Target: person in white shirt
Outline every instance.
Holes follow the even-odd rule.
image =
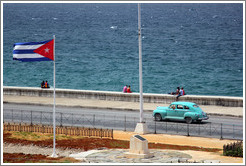
[[[184,93],[183,86],[179,91],[178,96],[177,94],[176,101],[177,101],[179,97],[184,95]]]

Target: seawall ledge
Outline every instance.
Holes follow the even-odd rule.
[[[56,88],[56,97],[73,98],[94,99],[99,100],[124,101],[135,102],[139,102],[139,93],[127,93],[111,91],[104,91],[86,90],[68,89],[64,89]],[[212,96],[192,95],[180,96],[179,101],[187,101],[196,103],[200,105],[214,105],[218,106],[239,107],[243,107],[243,97],[220,96]],[[3,86],[3,94],[6,95],[24,96],[28,96],[53,97],[53,88],[45,89],[38,87],[23,87],[7,86]],[[164,94],[143,93],[144,102],[149,103],[162,103],[169,104],[176,101],[176,95]]]

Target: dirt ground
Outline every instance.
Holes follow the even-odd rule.
[[[194,146],[198,144],[196,143],[192,144],[192,140],[194,143],[194,140],[187,138],[178,143],[174,141],[178,141],[177,137],[176,139],[172,138],[172,143],[166,138],[162,135],[151,139],[150,135],[146,135],[142,136],[148,140],[149,140],[149,149],[161,149],[180,150],[185,151],[193,156],[201,157],[205,155],[214,155],[216,159],[218,156],[222,159],[226,159],[226,161],[232,161],[236,158],[221,156],[222,152],[222,148],[218,145],[219,139],[216,144],[215,140],[211,139],[212,143],[208,141],[203,143],[207,146]],[[118,131],[114,131],[114,139],[103,138],[103,139],[99,138],[85,137],[76,137],[72,138],[72,137],[61,139],[56,140],[56,147],[64,149],[64,150],[69,148],[74,149],[81,149],[82,151],[86,151],[94,149],[100,149],[104,148],[113,149],[111,148],[120,149],[129,149],[129,138],[134,133],[129,133]],[[3,143],[9,143],[23,145],[35,145],[41,147],[53,147],[53,138],[37,139],[32,138],[28,139],[14,136],[14,132],[3,132]],[[37,161],[40,158],[40,162],[77,162],[76,160],[70,161],[70,159],[58,158],[58,161],[55,161],[47,156],[39,155],[10,154],[5,153],[3,157],[4,162],[17,163],[30,161],[29,162]],[[235,162],[242,162],[242,158],[237,158]],[[41,137],[42,133],[37,136]],[[163,139],[162,141],[159,139]],[[166,139],[166,143],[164,143]]]
[[[14,153],[3,153],[4,164],[5,163],[77,163],[81,161],[77,160],[76,160],[72,158],[67,157],[63,157],[53,158],[43,155],[39,154],[32,154]]]
[[[140,135],[143,137],[148,140],[149,143],[157,143],[174,145],[187,146],[193,146],[207,148],[217,148],[222,150],[224,145],[226,144],[235,142],[235,140],[228,140],[224,139],[222,140],[215,138],[214,138],[194,137],[190,136],[191,137],[178,135],[158,134],[148,134],[144,135]],[[130,140],[130,137],[135,134],[134,133],[134,132],[114,131],[114,139],[121,140]]]
[[[57,140],[56,142],[56,146],[57,148],[61,148],[68,149],[66,148],[80,149],[84,151],[86,151],[94,149],[106,148],[111,149],[113,148],[118,149],[116,148],[123,149],[129,149],[129,141],[123,140],[112,139],[104,138],[100,139],[102,138],[82,137],[84,138],[67,139],[61,140]],[[53,140],[51,139],[44,140],[38,141],[26,140],[22,139],[18,139],[11,137],[12,133],[10,132],[5,132],[3,135],[3,141],[6,143],[19,144],[24,145],[28,145],[30,144],[43,147],[53,147]],[[217,152],[221,151],[221,149],[215,148],[206,148],[193,146],[189,146],[173,145],[167,144],[153,143],[149,143],[149,149],[165,149],[186,150],[204,151],[209,152]]]

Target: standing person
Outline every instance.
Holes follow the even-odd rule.
[[[123,93],[127,93],[127,85],[125,85],[123,89]]]
[[[130,86],[129,84],[129,87],[127,89],[127,93],[132,93]]]

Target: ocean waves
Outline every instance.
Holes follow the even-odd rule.
[[[52,85],[53,79],[53,62],[23,63],[12,61],[12,43],[21,42],[39,41],[51,39],[54,34],[56,35],[56,88],[121,91],[124,85],[131,85],[131,89],[135,92],[139,92],[139,76],[137,8],[137,4],[44,4],[7,4],[3,6],[3,38],[3,86],[24,86],[39,87],[42,80],[48,80]],[[177,86],[183,86],[188,94],[210,95],[243,96],[243,17],[241,4],[161,4],[142,4],[142,33],[143,89],[144,93],[167,93],[175,90]]]

